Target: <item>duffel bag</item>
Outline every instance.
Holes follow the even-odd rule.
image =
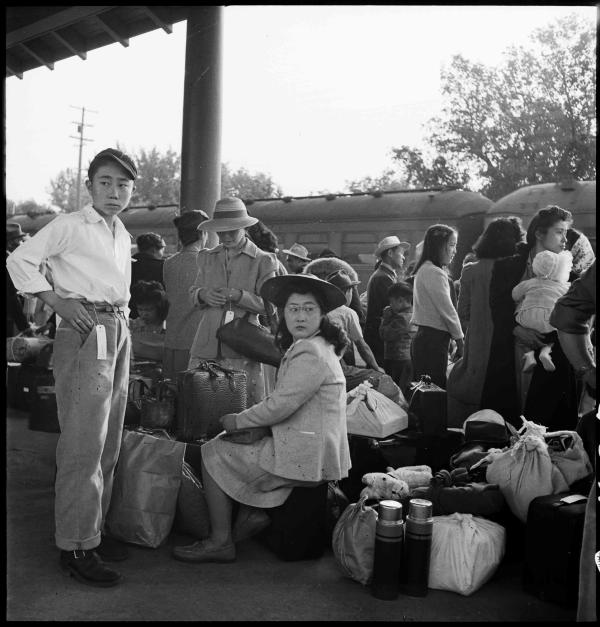
[[[54,340],[44,337],[25,337],[21,335],[7,338],[7,361],[21,363],[31,363],[35,362],[38,356],[44,347],[53,344]]]
[[[177,439],[184,441],[191,441],[213,437],[223,430],[219,420],[224,415],[230,413],[239,413],[247,408],[247,376],[245,371],[228,369],[213,361],[203,361],[197,368],[177,373],[177,404],[176,427]]]
[[[431,501],[433,506],[433,515],[438,516],[456,513],[472,514],[478,516],[489,516],[501,512],[505,504],[504,496],[497,485],[485,483],[470,483],[464,486],[431,486],[414,488],[411,492],[411,498],[425,499]]]

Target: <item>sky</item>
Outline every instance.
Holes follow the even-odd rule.
[[[596,7],[540,5],[524,6],[226,6],[223,11],[223,87],[222,160],[232,167],[269,173],[287,196],[341,190],[348,181],[366,176],[377,176],[391,164],[390,149],[398,145],[424,146],[424,123],[442,110],[440,72],[456,53],[491,66],[501,63],[503,51],[513,45],[527,45],[532,31],[574,11],[595,24]],[[49,183],[63,168],[77,169],[79,148],[76,123],[81,122],[81,107],[86,108],[84,137],[94,140],[84,144],[82,163],[84,173],[94,153],[118,143],[128,149],[181,150],[186,22],[175,23],[172,35],[161,29],[132,38],[127,49],[118,43],[89,52],[85,62],[77,57],[56,62],[54,72],[42,67],[5,80],[5,197],[16,202],[32,199],[41,204],[50,204]]]

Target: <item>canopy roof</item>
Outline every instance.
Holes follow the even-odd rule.
[[[167,33],[172,33],[172,24],[187,19],[189,6],[37,6],[33,7],[6,7],[6,77],[15,76],[22,79],[23,72],[43,66],[53,71],[55,62],[75,56],[85,60],[88,51],[118,42],[126,48],[129,44],[129,38],[161,28]]]

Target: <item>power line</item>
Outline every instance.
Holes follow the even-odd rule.
[[[71,105],[70,106],[81,111],[81,121],[72,121],[73,124],[77,125],[77,131],[79,135],[78,137],[74,136],[68,136],[79,141],[79,151],[77,177],[76,198],[76,210],[80,209],[81,179],[82,151],[84,141],[94,141],[93,139],[85,138],[83,135],[84,131],[84,127],[93,127],[93,125],[85,123],[85,119],[86,107],[78,107]],[[95,113],[100,113],[97,111],[87,109],[88,112]]]

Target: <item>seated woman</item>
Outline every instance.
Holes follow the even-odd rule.
[[[146,361],[161,362],[164,348],[165,330],[165,322],[169,307],[166,293],[161,283],[154,281],[139,281],[131,287],[131,299],[136,305],[138,314],[137,318],[130,320],[130,328],[132,343],[132,360],[139,361]]]
[[[251,508],[273,508],[285,502],[294,486],[316,486],[323,482],[347,477],[350,464],[346,425],[346,399],[345,382],[339,359],[348,339],[342,329],[329,321],[325,314],[345,303],[345,297],[336,287],[311,275],[291,275],[269,278],[261,289],[261,296],[283,310],[276,338],[281,349],[286,351],[281,362],[275,389],[259,403],[237,414],[227,414],[220,419],[226,432],[249,427],[270,427],[270,434],[251,444],[242,444],[228,441],[226,434],[220,434],[202,446],[202,475],[211,526],[210,537],[187,546],[174,547],[174,558],[189,562],[233,562],[236,554],[232,529],[232,499]]]

